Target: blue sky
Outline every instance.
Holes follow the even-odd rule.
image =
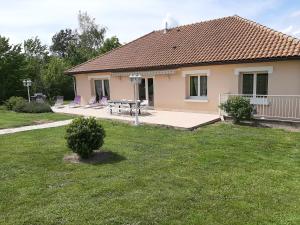
[[[217,18],[236,14],[255,21],[267,26],[294,36],[300,37],[300,0],[210,0],[186,0],[182,1],[170,0],[85,0],[0,0],[0,35],[9,37],[12,43],[19,43],[30,37],[39,36],[45,44],[50,44],[52,36],[62,28],[77,28],[77,15],[79,10],[88,12],[88,14],[95,18],[97,23],[106,26],[108,30],[107,36],[117,35],[122,43],[128,42],[151,31],[163,28],[163,22],[167,16],[173,18],[180,25],[197,22],[209,19]]]

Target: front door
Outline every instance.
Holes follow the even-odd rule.
[[[142,78],[141,82],[139,86],[139,100],[148,100],[149,104],[149,106],[154,106],[154,85],[153,78]]]

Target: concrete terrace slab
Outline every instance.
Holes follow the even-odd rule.
[[[158,110],[147,110],[147,114],[139,116],[140,123],[145,124],[149,124],[176,128],[181,129],[192,130],[198,127],[208,124],[213,123],[220,120],[219,115],[213,114],[196,113],[188,112],[163,111]],[[108,108],[103,108],[99,109],[79,107],[80,108],[69,108],[67,105],[63,108],[52,108],[53,112],[71,114],[86,116],[92,116],[98,118],[117,120],[126,121],[132,123],[134,122],[134,116],[127,115],[121,114],[110,114]]]

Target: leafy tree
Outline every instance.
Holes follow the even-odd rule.
[[[55,34],[52,39],[53,43],[50,48],[52,52],[60,57],[64,58],[72,65],[76,65],[86,61],[98,55],[99,55],[99,50],[103,43],[106,31],[106,28],[100,26],[96,24],[95,19],[90,17],[86,12],[79,12],[78,18],[78,22],[79,26],[78,31],[76,30],[68,29],[62,30]]]
[[[118,38],[115,36],[114,36],[110,38],[106,38],[103,43],[101,47],[100,48],[100,54],[103,54],[112,50],[115,48],[120,47],[121,45],[121,43],[120,43]]]
[[[23,87],[22,80],[24,79],[25,65],[25,57],[22,51],[21,45],[9,45],[9,39],[2,36],[0,36],[0,102],[2,102],[10,97],[14,95],[19,96],[25,96],[25,88]]]
[[[50,46],[50,50],[54,53],[61,57],[65,58],[70,57],[70,55],[72,51],[70,51],[73,47],[78,45],[79,37],[77,31],[73,31],[72,29],[64,29],[66,30],[61,30],[52,37],[52,42],[54,43]]]
[[[49,58],[48,54],[49,54],[47,45],[42,45],[42,44],[38,37],[35,37],[24,41],[24,51],[26,59],[26,74],[27,78],[31,78],[33,82],[33,87],[32,85],[33,92],[42,92],[43,88],[41,78],[41,72],[43,68],[47,62]]]
[[[42,44],[39,38],[37,37],[36,37],[24,41],[24,49],[25,55],[32,57],[36,57],[41,59],[45,59],[48,55],[48,50],[47,52],[48,47],[46,45],[42,45]]]
[[[80,39],[80,43],[81,47],[83,47],[87,49],[95,50],[100,48],[103,42],[105,33],[106,33],[106,28],[100,26],[95,23],[95,18],[91,18],[87,13],[88,12],[83,12],[79,11],[78,18],[79,27],[80,35],[79,34]]]
[[[62,95],[66,97],[67,98],[71,98],[73,93],[73,84],[72,77],[64,75],[64,70],[68,69],[69,65],[65,60],[57,57],[51,57],[50,61],[49,62],[45,67],[42,72],[42,76],[41,77],[46,94],[49,98],[53,98],[58,95]]]

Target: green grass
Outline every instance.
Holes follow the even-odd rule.
[[[11,225],[20,224],[37,225],[70,224],[74,225],[93,224],[198,224],[226,224],[230,225],[265,224],[300,224],[300,133],[272,129],[241,126],[220,123],[206,127],[194,132],[189,132],[146,126],[136,127],[125,124],[103,121],[107,136],[102,150],[114,152],[115,157],[98,164],[72,164],[63,162],[64,155],[69,153],[64,139],[65,127],[47,129],[0,136],[0,224]]]
[[[65,120],[67,119],[74,118],[74,116],[67,115],[63,114],[51,113],[18,113],[11,111],[4,110],[0,110],[0,129],[16,127],[31,125],[49,122],[61,120]]]

